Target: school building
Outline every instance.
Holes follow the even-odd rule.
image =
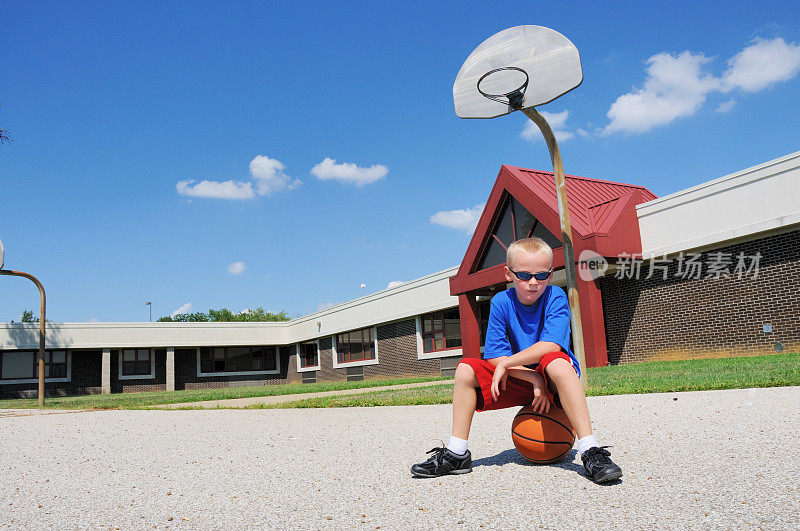
[[[580,259],[578,283],[586,358],[588,367],[652,360],[800,351],[800,208],[800,156],[798,152],[659,198],[642,186],[567,175],[567,186],[575,255]],[[480,356],[491,295],[506,288],[503,270],[506,246],[516,239],[535,234],[554,246],[554,284],[566,287],[553,173],[503,165],[460,265],[308,315],[280,323],[47,323],[46,395],[61,395],[206,388],[424,375],[452,375],[461,356]],[[38,323],[10,323],[0,325],[0,398],[36,396],[37,382]]]

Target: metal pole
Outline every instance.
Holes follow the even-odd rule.
[[[46,313],[46,301],[45,292],[42,284],[37,278],[30,274],[18,271],[6,270],[0,270],[0,275],[17,276],[27,278],[36,284],[40,293],[39,349],[38,358],[38,406],[44,407],[44,394],[45,368],[44,364],[45,350],[45,335]]]
[[[559,149],[554,134],[547,121],[532,106],[521,111],[527,116],[539,127],[547,144],[553,166],[562,236],[562,241],[571,318],[571,324],[573,340],[573,349],[578,358],[582,370],[580,379],[585,389],[587,383],[586,366],[579,299],[577,288],[577,281],[571,230],[564,173]]]

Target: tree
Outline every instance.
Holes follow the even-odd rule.
[[[32,310],[26,310],[22,312],[21,322],[34,322],[38,323],[41,319],[39,317],[35,317]],[[49,319],[47,319],[46,322],[53,322]]]
[[[209,309],[208,313],[198,312],[187,314],[178,314],[174,316],[159,317],[158,322],[278,322],[291,320],[284,310],[277,313],[266,311],[261,307],[255,308],[257,309],[235,313],[225,307],[219,310]]]

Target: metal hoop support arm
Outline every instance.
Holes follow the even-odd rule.
[[[43,286],[37,278],[30,274],[18,271],[0,269],[0,275],[24,277],[30,280],[36,285],[39,290],[40,294],[39,349],[38,358],[38,406],[44,407],[44,377],[45,369],[44,365],[45,351],[45,337],[46,315],[46,298]]]
[[[560,223],[568,292],[568,298],[570,307],[573,348],[581,366],[581,381],[584,387],[587,385],[586,364],[580,310],[572,235],[563,167],[559,149],[553,132],[545,118],[532,107],[521,110],[527,116],[538,126],[544,137],[547,144],[553,166]]]

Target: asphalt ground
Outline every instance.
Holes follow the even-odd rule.
[[[1,412],[0,431],[0,526],[31,529],[46,528],[335,528],[392,529],[416,527],[455,528],[718,528],[796,529],[800,527],[800,450],[798,446],[800,387],[597,397],[588,398],[595,433],[602,444],[612,444],[613,459],[625,470],[621,481],[600,487],[585,478],[574,452],[560,465],[531,466],[513,449],[509,430],[515,409],[477,414],[470,439],[475,471],[470,474],[432,479],[414,479],[408,466],[425,458],[425,452],[447,437],[450,421],[450,406],[267,410],[91,411],[59,414]]]

